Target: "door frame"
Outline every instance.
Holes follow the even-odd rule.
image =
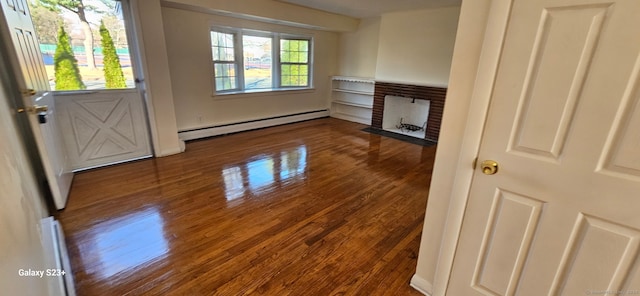
[[[136,3],[132,3],[136,0],[114,0],[121,3],[121,7],[126,31],[130,57],[133,69],[136,88],[143,102],[143,110],[147,127],[147,135],[151,150],[152,158],[158,155],[157,151],[158,143],[158,132],[155,125],[151,123],[155,121],[155,114],[153,110],[153,104],[147,95],[148,89],[146,78],[149,77],[146,62],[144,43],[142,37],[141,27]]]
[[[439,145],[435,161],[427,209],[416,274],[410,282],[413,287],[428,295],[444,296],[447,290],[452,270],[474,172],[494,87],[513,0],[463,0],[452,64],[448,93],[446,98]],[[420,274],[421,269],[429,269],[428,265],[435,266],[432,279]],[[483,38],[478,38],[474,28],[484,28]],[[475,74],[468,70],[478,65]],[[430,255],[422,252],[436,248]],[[429,245],[432,241],[440,242],[438,246]]]
[[[143,103],[147,123],[150,142],[153,157],[157,157],[162,154],[159,150],[160,146],[159,139],[160,135],[156,124],[156,115],[153,101],[149,96],[149,82],[146,80],[150,77],[147,62],[146,51],[143,38],[142,26],[140,18],[140,11],[138,7],[138,0],[115,0],[121,2],[123,17],[131,22],[124,24],[127,28],[127,37],[129,45],[129,49],[135,71],[134,73],[135,79],[141,81],[136,83],[136,87],[140,93]]]

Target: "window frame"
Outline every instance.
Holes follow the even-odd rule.
[[[212,77],[213,89],[214,93],[236,92],[242,89],[240,85],[244,85],[244,76],[236,74],[236,88],[218,91],[216,88],[216,75],[215,68],[216,64],[232,64],[236,66],[236,71],[239,73],[243,66],[243,59],[238,58],[242,56],[242,52],[239,52],[239,48],[241,48],[239,39],[237,33],[232,30],[221,28],[217,30],[210,30],[209,34],[210,52],[213,73]],[[218,61],[214,60],[213,55],[213,43],[211,39],[213,31],[214,32],[225,34],[229,34],[233,36],[234,62],[226,61]]]
[[[284,34],[280,34],[277,39],[278,45],[277,43],[278,71],[278,87],[281,89],[287,89],[294,88],[292,89],[308,88],[312,88],[312,57],[313,59],[312,52],[313,43],[311,38],[294,35]],[[308,41],[307,56],[307,63],[302,63],[282,62],[280,55],[282,51],[280,43],[281,40],[304,41]],[[307,77],[307,86],[283,86],[281,81],[282,75],[282,65],[307,65],[308,70]]]
[[[218,26],[211,26],[209,32],[209,46],[211,61],[211,76],[213,96],[237,94],[245,94],[265,92],[291,91],[300,90],[309,90],[313,89],[313,54],[314,40],[313,36],[301,34],[296,34],[275,32]],[[248,89],[245,88],[245,78],[243,38],[245,36],[267,37],[272,39],[271,53],[272,73],[272,88]],[[309,42],[308,49],[307,65],[308,69],[307,82],[307,86],[283,86],[281,82],[282,75],[281,68],[281,40],[303,40]],[[213,59],[213,49],[211,37],[212,32],[231,34],[234,36],[234,47],[235,63],[238,68],[238,73],[236,73],[237,88],[226,90],[216,90],[216,77],[215,66],[216,62]],[[293,63],[297,65],[301,63]]]

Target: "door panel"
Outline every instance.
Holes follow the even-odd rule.
[[[533,240],[533,236],[538,225],[543,203],[535,199],[498,189],[493,199],[488,222],[485,229],[477,265],[474,274],[473,284],[490,296],[493,290],[502,295],[512,294],[521,275],[525,259]]]
[[[543,10],[530,61],[526,71],[526,75],[510,146],[513,150],[554,161],[558,160],[568,132],[593,55],[609,4],[595,6],[591,5],[572,7],[554,7]]]
[[[32,113],[28,114],[31,127],[53,198],[56,208],[61,209],[65,207],[73,176],[68,165],[68,160],[57,123],[52,94],[49,90],[43,62],[41,56],[33,24],[30,17],[25,0],[16,1],[1,1],[4,19],[6,23],[1,24],[8,34],[2,41],[13,45],[12,55],[18,87],[23,90],[35,90],[35,95],[25,93],[19,105],[26,107],[38,105],[48,106],[49,110],[44,115],[47,123],[39,123],[38,118],[39,114]]]
[[[639,265],[640,199],[640,118],[638,85],[640,73],[640,2],[633,0],[565,0],[543,1],[514,0],[479,154],[479,160],[492,159],[499,163],[498,174],[486,175],[476,169],[470,192],[447,295],[583,295],[600,291],[640,291]]]
[[[640,58],[636,63],[632,77],[629,81],[624,100],[615,117],[613,125],[603,152],[600,169],[601,172],[624,178],[628,178],[634,180],[640,179],[640,158],[637,153],[640,145]]]
[[[586,292],[591,286],[594,291],[598,290],[621,291],[630,267],[634,264],[635,256],[638,252],[640,232],[636,230],[594,217],[579,214],[568,245],[557,273],[557,277],[552,290],[552,295],[575,295]],[[595,263],[598,268],[593,268]]]
[[[56,103],[60,110],[62,130],[69,131],[64,133],[64,140],[67,145],[72,169],[83,169],[135,159],[152,155],[143,106],[139,91],[133,90],[116,90],[86,94],[62,94],[56,96]]]

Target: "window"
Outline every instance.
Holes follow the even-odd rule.
[[[263,32],[226,28],[214,28],[211,32],[211,42],[213,58],[214,76],[213,80],[215,93],[219,94],[228,93],[308,88],[312,86],[311,75],[312,71],[311,38],[270,32]]]
[[[235,35],[219,32],[211,32],[213,58],[214,66],[216,91],[236,90],[238,87],[237,79],[236,75],[238,67],[235,57],[234,45],[235,41]]]
[[[25,1],[29,6],[34,26],[37,33],[40,51],[51,90],[62,91],[123,89],[135,88],[134,70],[127,37],[125,22],[130,21],[123,15],[122,2],[114,0],[103,0],[101,1],[86,1],[92,5],[83,5],[83,1]]]
[[[295,86],[304,87],[309,86],[308,82],[309,74],[309,40],[283,39],[280,42],[280,52],[281,86]]]
[[[244,35],[243,40],[244,74],[244,85],[245,89],[268,89],[273,88],[272,63],[272,38],[268,37],[264,37]]]

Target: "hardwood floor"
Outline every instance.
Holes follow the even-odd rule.
[[[185,153],[164,158],[150,159],[76,174],[67,208],[56,215],[65,229],[78,295],[422,295],[408,286],[415,268],[435,151],[435,147],[424,147],[359,131],[364,125],[328,118],[190,142]]]

